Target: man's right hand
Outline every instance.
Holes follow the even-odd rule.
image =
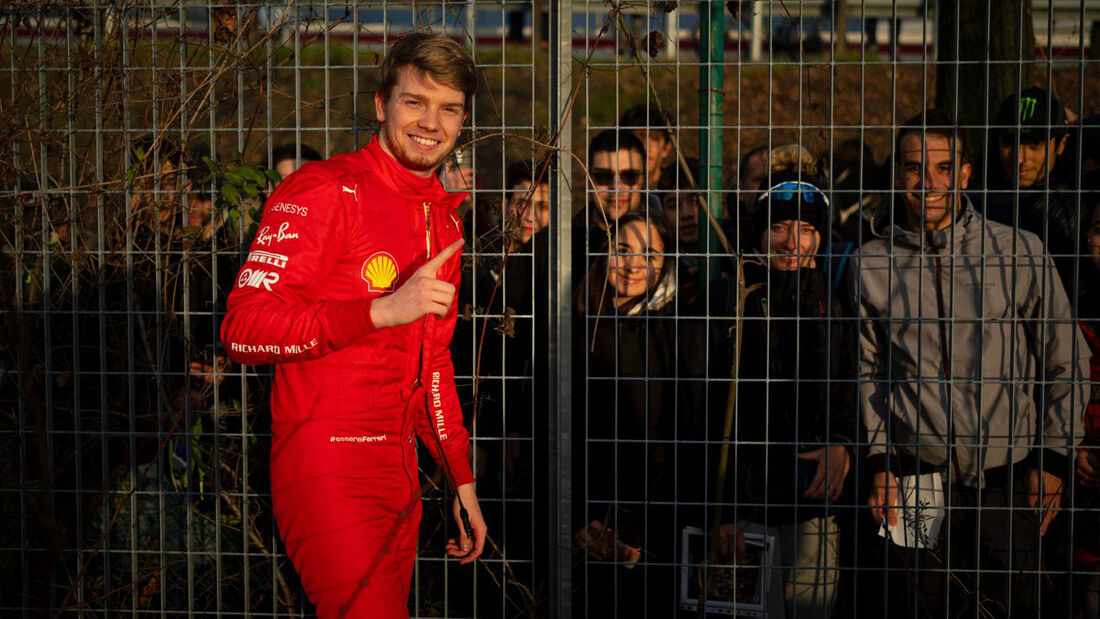
[[[437,272],[450,258],[460,251],[465,241],[460,238],[417,269],[411,278],[392,293],[375,299],[370,308],[370,317],[373,324],[378,328],[392,327],[412,323],[429,314],[445,316],[454,300],[456,289],[454,285],[436,278]]]
[[[868,500],[872,515],[877,522],[882,523],[885,518],[889,526],[895,526],[897,522],[898,501],[897,492],[897,480],[891,472],[881,472],[873,475],[871,491]]]

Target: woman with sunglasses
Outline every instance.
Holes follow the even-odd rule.
[[[744,284],[750,291],[744,303],[733,444],[728,479],[735,479],[725,496],[734,496],[734,509],[725,509],[720,534],[720,554],[726,557],[744,549],[744,529],[776,535],[778,546],[773,565],[773,592],[781,584],[788,617],[830,617],[837,590],[839,529],[831,509],[841,500],[852,461],[851,444],[856,432],[855,399],[850,380],[855,357],[852,337],[835,318],[841,315],[818,252],[829,223],[829,201],[816,186],[799,180],[796,174],[773,174],[771,187],[758,197],[751,232],[759,257],[744,264]],[[733,356],[725,358],[727,376]],[[733,354],[734,338],[729,339],[729,355]]]
[[[677,416],[685,414],[676,399],[686,390],[678,350],[702,350],[702,334],[692,337],[690,323],[676,320],[687,311],[676,298],[675,256],[667,255],[673,243],[665,217],[642,210],[627,212],[610,225],[611,247],[600,250],[575,296],[574,383],[574,506],[575,608],[578,616],[605,617],[675,616],[679,570],[674,566],[677,524],[672,502],[683,489],[673,476],[690,458],[675,441]]]

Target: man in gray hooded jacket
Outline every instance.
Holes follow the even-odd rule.
[[[865,471],[872,477],[868,502],[883,531],[922,512],[897,509],[904,499],[897,480],[932,473],[942,485],[946,517],[938,534],[919,550],[899,542],[878,546],[891,569],[883,571],[884,584],[886,616],[939,616],[983,609],[995,616],[1034,616],[1038,603],[1038,542],[1060,505],[1064,480],[1069,480],[1073,446],[1081,439],[1088,351],[1072,320],[1069,300],[1039,238],[983,218],[960,192],[966,188],[972,169],[962,161],[962,140],[952,119],[933,110],[907,121],[898,132],[895,147],[895,209],[879,218],[880,237],[863,245],[850,264],[849,280],[860,319],[860,404],[867,440]],[[929,493],[918,501],[934,500]]]

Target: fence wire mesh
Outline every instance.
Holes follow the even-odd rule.
[[[314,615],[272,514],[272,367],[234,364],[219,334],[230,290],[276,283],[241,267],[282,230],[264,226],[267,196],[301,163],[364,148],[379,126],[374,109],[382,58],[401,34],[446,33],[473,56],[479,80],[458,147],[437,174],[447,189],[471,194],[459,209],[466,240],[451,353],[489,542],[477,564],[462,567],[443,553],[455,531],[448,475],[419,447],[421,519],[408,610],[414,616],[1100,617],[1100,108],[1100,5],[1084,0],[982,2],[905,0],[689,2],[403,2],[370,2],[18,2],[0,7],[0,107],[6,127],[0,145],[0,212],[3,342],[0,346],[0,513],[0,613],[7,615]],[[339,373],[316,388],[341,390]]]

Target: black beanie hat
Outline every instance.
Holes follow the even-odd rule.
[[[785,175],[773,175],[773,185],[758,198],[752,226],[753,242],[758,242],[763,232],[776,222],[790,220],[802,221],[811,224],[822,237],[826,237],[830,213],[829,201],[823,192],[816,186],[793,177],[785,180]]]

